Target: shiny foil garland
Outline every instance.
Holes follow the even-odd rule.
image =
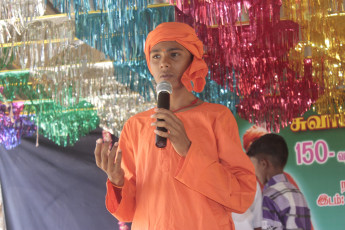
[[[12,64],[13,60],[14,60],[13,49],[9,48],[0,48],[0,57],[3,57],[1,58],[0,59],[0,70],[7,68],[8,66]]]
[[[83,108],[75,109],[80,107],[80,101],[98,97],[103,94],[108,92],[100,86],[104,83],[113,80],[113,75],[109,74],[112,70],[112,62],[106,62],[103,54],[89,47],[85,44],[79,41],[74,41],[74,21],[66,19],[64,21],[54,22],[48,20],[42,21],[37,21],[29,25],[26,33],[24,33],[25,41],[31,41],[27,44],[25,43],[18,48],[19,60],[23,68],[29,68],[30,72],[30,81],[34,87],[42,85],[41,94],[46,93],[46,97],[42,99],[43,107],[36,107],[35,111],[37,124],[40,128],[41,133],[58,144],[61,145],[74,144],[79,135],[85,135],[85,132],[77,132],[86,125],[83,123],[90,121],[91,127],[96,128],[95,124],[99,122],[96,111],[85,112]],[[79,124],[79,128],[71,124],[64,119],[72,119],[72,124]],[[51,99],[53,100],[46,104],[45,99]],[[62,112],[71,110],[74,111],[70,113]],[[55,125],[53,128],[46,124]],[[48,41],[48,43],[40,43],[43,41]],[[95,62],[99,60],[104,60],[103,62]],[[65,134],[60,136],[59,132]],[[97,69],[97,74],[93,71]],[[72,129],[77,129],[74,133]],[[79,116],[80,121],[76,120]]]
[[[76,20],[77,36],[91,45],[102,51],[114,60],[114,71],[115,79],[111,82],[118,82],[124,86],[117,91],[122,93],[114,97],[105,96],[97,103],[92,101],[98,109],[101,120],[101,126],[115,134],[119,135],[124,122],[131,116],[139,112],[155,106],[155,90],[154,81],[147,68],[143,50],[143,46],[148,32],[163,21],[174,21],[174,14],[175,10],[173,6],[158,7],[157,5],[153,5],[148,8],[131,12],[132,19],[115,33],[113,31],[109,21],[118,20],[116,16],[105,14],[80,14]],[[227,88],[208,78],[208,82],[203,93],[197,95],[205,101],[220,103],[226,105],[235,112],[235,103],[237,96]],[[232,80],[224,83],[233,89]],[[233,79],[233,71],[230,69],[229,78]],[[100,108],[102,104],[108,105]],[[93,36],[89,37],[91,33]]]
[[[37,103],[30,106],[26,106],[24,112],[30,114],[35,111],[36,116],[32,118],[39,129],[39,133],[56,143],[65,147],[68,145],[74,145],[78,141],[80,137],[87,135],[91,131],[97,128],[99,123],[99,119],[97,115],[97,112],[89,102],[81,101],[74,106],[64,107],[51,101],[42,100]]]
[[[298,23],[286,20],[280,20],[280,12],[281,2],[272,0],[266,1],[176,1],[177,13],[176,20],[194,25],[199,36],[206,46],[205,58],[210,68],[210,78],[231,91],[237,93],[239,99],[236,103],[239,116],[253,123],[263,125],[269,130],[279,131],[280,127],[286,127],[293,117],[301,115],[308,110],[317,97],[312,91],[318,89],[316,84],[311,79],[292,71],[289,65],[288,51],[298,43]],[[235,71],[235,80],[228,74]],[[248,21],[243,22],[245,14]]]
[[[68,20],[57,23],[46,20],[44,21],[36,21],[30,24],[23,34],[23,38],[24,42],[18,47],[18,56],[19,62],[23,69],[28,68],[31,73],[31,80],[33,84],[41,84],[45,86],[45,91],[50,92],[53,99],[57,103],[67,107],[78,104],[80,97],[79,92],[81,87],[79,83],[84,72],[86,71],[88,62],[92,62],[92,56],[89,49],[81,50],[84,48],[80,42],[74,40],[74,21]],[[48,41],[46,44],[44,41]]]
[[[11,102],[17,98],[15,97],[23,97],[25,94],[26,90],[29,86],[28,82],[29,80],[29,72],[27,71],[20,71],[16,72],[6,72],[0,73],[0,102],[3,103]]]
[[[91,80],[89,95],[85,95],[85,99],[94,105],[97,111],[100,121],[99,126],[117,136],[119,136],[123,126],[127,119],[140,111],[144,111],[150,108],[154,107],[155,103],[147,100],[137,92],[131,90],[130,87],[117,81],[114,75],[114,68],[112,66],[108,66],[108,75],[104,75],[104,71],[101,69],[93,69],[87,72],[89,76],[101,76],[93,82]],[[152,98],[155,95],[151,95]]]
[[[2,104],[1,102],[0,107],[0,145],[7,149],[11,149],[15,147],[20,144],[21,138],[34,135],[36,131],[36,125],[32,122],[30,117],[20,114],[24,107],[24,103],[12,103]]]
[[[333,19],[341,19],[342,4],[336,2],[286,1],[282,8],[279,0],[252,1],[170,1],[177,7],[153,7],[149,5],[158,2],[134,1],[106,1],[73,1],[76,14],[76,36],[106,54],[114,63],[113,68],[103,67],[102,74],[98,75],[98,79],[89,76],[77,66],[84,66],[86,70],[92,69],[94,64],[87,55],[77,61],[72,60],[78,55],[68,54],[71,58],[65,55],[73,43],[70,39],[56,58],[43,60],[34,44],[30,61],[22,58],[20,63],[30,63],[29,67],[36,79],[45,82],[59,81],[60,89],[65,89],[59,94],[53,84],[44,84],[44,90],[53,96],[56,103],[66,107],[78,104],[77,98],[85,97],[94,102],[100,113],[101,123],[116,133],[122,128],[121,124],[133,113],[150,106],[155,97],[154,86],[143,55],[143,46],[147,33],[162,21],[174,21],[174,11],[176,11],[176,21],[183,21],[193,26],[205,45],[205,59],[211,68],[205,93],[198,95],[205,100],[225,104],[233,110],[235,105],[240,116],[256,124],[266,124],[267,128],[276,131],[288,125],[293,117],[303,114],[316,100],[319,95],[319,101],[324,100],[320,105],[328,104],[339,110],[343,102],[341,77],[334,76],[325,78],[330,72],[337,72],[339,76],[343,75],[343,52],[337,52],[342,48],[343,30],[337,28],[342,24]],[[49,69],[39,64],[47,60],[70,61],[75,68],[66,68],[60,63],[58,69],[53,68]],[[324,12],[326,8],[339,13],[333,16],[327,15],[326,25],[323,14],[313,14],[320,9]],[[114,83],[113,89],[109,85],[106,94],[102,84],[108,81]],[[317,32],[316,28],[324,28],[322,33],[333,36],[326,39]],[[322,48],[321,54],[317,59],[313,54]],[[37,43],[38,50],[50,50],[42,46]],[[70,1],[59,1],[59,4],[70,4]],[[41,25],[36,25],[37,31],[43,31]],[[54,71],[59,73],[60,78],[54,77]],[[325,28],[334,28],[328,33]],[[310,46],[312,55],[307,55]],[[63,30],[63,36],[69,35]]]
[[[14,48],[13,44],[25,29],[28,24],[37,17],[43,15],[45,11],[46,5],[44,0],[2,0],[0,3],[0,66],[0,70],[5,66],[7,66],[8,62],[12,59],[14,55]]]
[[[130,116],[153,107],[156,103],[155,83],[147,68],[144,52],[144,42],[149,31],[162,22],[169,21],[174,21],[174,6],[150,7],[144,2],[134,8],[122,8],[114,13],[114,8],[118,2],[115,2],[114,5],[108,4],[112,8],[100,8],[106,12],[96,13],[89,13],[80,10],[91,9],[87,6],[80,6],[80,9],[76,11],[76,36],[82,40],[106,54],[106,56],[113,60],[113,75],[109,75],[109,79],[100,79],[103,90],[89,101],[96,106],[100,120],[100,126],[114,134],[119,135],[125,122]],[[123,12],[122,16],[118,15],[119,11]],[[104,95],[104,89],[108,92]],[[98,90],[96,86],[94,93]]]
[[[300,34],[301,40],[296,48],[290,51],[290,56],[294,59],[290,62],[297,72],[303,72],[305,60],[311,60],[312,64],[312,75],[314,80],[320,86],[319,97],[315,104],[315,110],[320,114],[344,114],[345,98],[345,83],[344,79],[345,73],[345,32],[344,28],[345,20],[345,1],[331,0],[309,1],[305,0],[296,2],[291,0],[283,1],[284,17],[297,22],[300,26],[301,30]]]
[[[0,21],[0,70],[1,70],[12,64],[12,63],[14,59],[14,49],[11,45],[4,47],[4,44],[11,41],[12,44],[16,38],[17,33],[14,30],[13,26],[9,25],[4,21]],[[11,37],[11,32],[13,33]]]
[[[37,98],[34,111],[36,124],[40,127],[39,132],[58,144],[73,144],[76,137],[71,138],[69,134],[57,137],[60,130],[64,134],[67,126],[62,125],[58,126],[56,122],[68,123],[60,119],[70,116],[68,113],[61,116],[61,111],[70,110],[78,104],[80,100],[86,100],[93,103],[99,112],[99,116],[101,119],[100,126],[110,130],[118,135],[125,121],[131,116],[139,111],[145,110],[154,106],[153,102],[155,98],[154,86],[151,81],[151,76],[142,79],[143,72],[138,71],[143,64],[143,58],[137,58],[128,52],[128,47],[123,51],[128,53],[132,60],[128,63],[118,61],[109,65],[109,62],[95,63],[95,52],[82,43],[74,41],[74,25],[72,20],[64,19],[57,22],[48,20],[31,22],[22,34],[23,42],[15,49],[18,54],[17,63],[30,70],[30,82],[32,86],[43,97]],[[156,22],[153,18],[174,16],[173,7],[169,7],[170,13],[162,8],[156,11],[146,9],[145,15],[149,21]],[[91,18],[87,23],[97,25],[99,18],[95,17],[96,14],[90,14]],[[18,92],[12,89],[7,91],[12,93],[11,101],[17,96]],[[121,75],[117,80],[114,76],[114,67]],[[97,41],[98,37],[92,36],[88,41]],[[54,123],[54,129],[46,124]],[[129,32],[134,26],[127,26]],[[80,110],[74,110],[74,113],[78,114]],[[127,80],[121,76],[129,76]],[[117,45],[121,48],[121,41]],[[157,12],[152,15],[152,11]],[[136,89],[136,92],[131,89]]]
[[[2,110],[2,122],[1,127],[4,127],[1,131],[3,141],[2,144],[7,148],[12,148],[19,144],[22,136],[38,132],[36,135],[41,134],[58,144],[63,146],[72,145],[81,137],[98,127],[99,121],[96,110],[89,102],[81,101],[76,104],[66,107],[62,106],[51,99],[51,93],[45,91],[45,86],[38,84],[29,84],[28,80],[30,75],[30,71],[22,72],[7,72],[0,74],[1,86],[0,94]],[[25,102],[12,103],[14,98],[25,98]],[[16,110],[8,106],[14,104],[20,104],[21,108]]]
[[[0,38],[9,43],[1,45],[5,47],[0,51],[11,50],[2,54],[6,53],[5,61],[1,63],[3,66],[8,65],[8,59],[12,60],[15,54],[16,57],[15,64],[29,70],[21,73],[13,72],[8,72],[7,76],[1,77],[2,85],[1,102],[6,103],[20,99],[28,102],[24,108],[34,108],[29,113],[32,120],[40,129],[36,130],[60,145],[74,144],[78,138],[98,126],[99,121],[97,113],[89,103],[85,102],[81,102],[81,96],[89,95],[90,89],[90,79],[84,77],[85,73],[89,69],[90,65],[102,58],[95,57],[96,52],[92,52],[81,42],[75,41],[74,30],[75,25],[73,20],[66,17],[65,18],[37,20],[34,17],[41,7],[40,3],[32,1],[25,5],[27,14],[31,18],[18,26],[15,22],[21,22],[25,14],[12,14],[11,23],[6,23],[6,35],[0,34]],[[35,10],[35,13],[30,13],[29,10]],[[92,82],[98,77],[94,76]],[[31,84],[28,88],[28,80]]]

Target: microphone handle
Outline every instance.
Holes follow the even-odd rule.
[[[164,137],[160,136],[156,134],[156,145],[158,148],[162,148],[166,147],[167,141],[168,140]],[[163,127],[158,127],[155,129],[165,132],[167,132],[167,129]],[[165,121],[162,119],[156,119],[159,121]]]
[[[168,92],[164,91],[163,91],[158,94],[158,100],[157,107],[159,108],[170,109],[170,95]],[[158,148],[162,148],[166,147],[167,139],[158,135],[156,135],[156,139],[155,143]],[[156,129],[165,132],[167,132],[167,129],[163,127],[156,127]],[[164,119],[157,119],[157,121],[164,121]]]

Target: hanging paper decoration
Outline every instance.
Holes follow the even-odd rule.
[[[311,91],[317,90],[317,85],[309,78],[304,78],[290,69],[288,51],[298,43],[298,25],[292,21],[280,20],[280,12],[281,2],[273,0],[265,1],[176,1],[177,13],[176,19],[193,25],[206,47],[206,54],[205,58],[210,68],[210,78],[231,91],[236,92],[240,99],[237,105],[237,112],[239,116],[256,124],[265,124],[268,130],[279,131],[280,127],[285,127],[294,117],[302,114],[309,109],[312,103],[316,100],[317,95]],[[229,73],[235,72],[235,82]],[[242,22],[245,14],[248,21]]]
[[[29,80],[29,71],[18,71],[14,72],[6,72],[0,73],[0,101],[1,103],[12,102],[15,98],[22,97],[27,97],[26,93],[29,86],[28,82]]]
[[[30,82],[35,90],[41,89],[38,93],[46,92],[43,98],[52,99],[54,106],[44,106],[45,111],[37,109],[35,114],[46,112],[52,116],[55,109],[62,110],[75,107],[85,100],[94,104],[100,118],[100,125],[118,135],[123,124],[129,116],[153,106],[155,98],[154,82],[146,66],[143,49],[146,34],[163,21],[183,21],[193,26],[205,46],[205,59],[210,68],[205,91],[197,95],[204,100],[224,104],[243,118],[260,125],[265,124],[267,129],[277,131],[282,127],[287,126],[293,117],[301,115],[315,103],[315,108],[319,113],[342,112],[344,104],[344,56],[343,47],[345,35],[341,27],[344,23],[344,2],[335,0],[329,1],[291,1],[272,0],[187,1],[183,0],[169,1],[171,5],[155,3],[163,1],[147,0],[143,1],[99,0],[91,1],[73,0],[54,0],[53,5],[62,12],[69,13],[63,21],[31,21],[26,19],[25,26],[15,25],[13,18],[20,18],[18,13],[5,16],[5,23],[0,24],[0,37],[5,43],[0,46],[0,66],[6,67],[16,55],[15,61],[22,67],[30,70]],[[10,101],[17,97],[19,92],[13,88],[17,83],[2,82],[2,101]],[[95,49],[100,51],[106,56],[95,58]],[[75,36],[84,42],[77,42]],[[86,44],[94,47],[86,49]],[[72,21],[75,14],[75,25]],[[33,3],[40,4],[39,0]]]
[[[20,114],[24,107],[24,103],[10,103],[2,104],[1,102],[0,107],[0,145],[4,146],[5,149],[11,149],[15,147],[20,144],[21,138],[27,136],[32,136],[36,131],[36,127],[34,123],[30,121],[31,119],[30,117]]]
[[[4,73],[0,75],[1,85],[2,83],[1,98],[6,100],[1,102],[2,111],[1,120],[1,126],[2,144],[11,149],[20,143],[20,138],[25,135],[32,135],[33,131],[36,131],[59,145],[73,145],[80,137],[85,135],[98,126],[99,120],[97,112],[91,104],[85,101],[82,101],[72,106],[64,107],[52,100],[51,92],[45,92],[45,85],[33,84],[28,84],[30,71],[16,73],[12,72]],[[16,103],[21,105],[20,109],[9,109],[8,104],[12,105],[11,100],[18,98],[25,98],[25,103]],[[67,87],[64,91],[72,99],[72,87]]]
[[[45,4],[45,0],[2,0],[0,3],[0,62],[0,71],[2,66],[6,66],[11,58],[13,58],[14,53],[12,49],[14,49],[14,44],[21,35],[22,31],[26,28],[27,24],[29,23],[35,18],[44,14],[46,6]]]
[[[29,21],[30,21],[36,17],[44,14],[46,8],[45,1],[46,0],[2,0],[0,3],[0,18],[9,20],[11,24],[12,23],[18,19],[20,19],[20,23],[23,25]]]
[[[230,83],[231,81],[234,85],[229,85],[229,83],[223,86],[219,84],[215,81],[211,80],[210,73],[206,78],[206,84],[204,90],[200,93],[195,93],[196,96],[202,100],[208,102],[221,104],[226,106],[231,110],[233,114],[236,114],[236,106],[239,102],[239,98],[236,92],[236,89],[234,89],[234,86],[236,82],[236,80],[229,80]],[[234,72],[231,78],[235,78]],[[230,72],[228,75],[230,79],[231,77]]]
[[[9,48],[0,48],[0,70],[7,68],[8,66],[12,64],[13,60],[14,60],[13,49]]]
[[[139,106],[147,108],[153,105],[146,105],[141,96],[137,93],[133,93],[127,88],[128,96],[120,95],[116,92],[122,92],[125,87],[120,84],[114,83],[113,70],[113,64],[110,62],[95,63],[96,60],[105,59],[100,52],[100,57],[95,57],[97,52],[87,47],[84,43],[74,41],[74,24],[67,20],[59,20],[59,22],[45,20],[43,21],[38,21],[28,24],[28,28],[23,33],[22,37],[24,42],[20,43],[16,50],[18,54],[18,62],[22,67],[31,70],[22,73],[25,77],[14,74],[17,77],[11,78],[8,76],[14,72],[8,72],[3,83],[2,92],[3,101],[12,101],[14,98],[28,100],[28,97],[21,97],[24,88],[28,82],[28,76],[30,72],[30,77],[29,81],[32,87],[39,92],[44,100],[52,98],[55,103],[59,104],[63,107],[73,107],[79,103],[79,100],[83,99],[96,102],[98,98],[102,99],[103,93],[107,95],[109,99],[109,95],[113,95],[117,96],[123,104],[133,105],[134,101]],[[130,113],[132,116],[135,106],[130,109],[121,109],[121,112],[113,115],[122,122],[113,122],[110,127],[119,124],[113,132],[116,133],[121,129],[124,122],[129,115],[124,115]],[[45,111],[39,109],[33,113],[37,116],[41,113],[52,113],[57,111],[48,111],[51,109],[56,109],[56,106],[44,106]],[[95,103],[101,111],[107,111],[101,107],[115,100],[105,101],[104,99],[102,103]],[[44,132],[51,139],[60,144],[59,138],[54,137],[55,133],[51,135],[47,133],[53,129]],[[111,122],[103,121],[102,126]],[[100,84],[108,83],[108,88]],[[120,110],[115,108],[115,112]],[[62,121],[58,119],[56,121]]]
[[[114,76],[112,70],[107,80],[103,74],[104,81],[99,81],[99,84],[94,84],[92,91],[96,95],[92,95],[84,98],[94,105],[97,110],[100,121],[100,127],[108,131],[117,136],[119,136],[122,129],[123,125],[128,118],[135,114],[139,111],[144,111],[155,106],[156,103],[148,101],[138,93],[131,91],[129,87],[122,84],[117,81]],[[92,72],[97,76],[101,76],[103,75],[97,74],[97,69]]]
[[[31,74],[30,83],[34,85],[39,84],[44,86],[44,91],[49,93],[55,102],[65,107],[77,105],[82,94],[89,94],[89,87],[87,84],[87,92],[82,91],[86,87],[83,83],[88,84],[89,82],[82,82],[84,75],[88,70],[89,66],[96,62],[105,61],[105,55],[89,47],[82,42],[75,39],[75,24],[73,20],[69,20],[66,16],[51,19],[37,20],[28,23],[17,40],[13,40],[11,44],[4,45],[12,45],[6,48],[11,49],[16,57],[14,64],[21,67],[24,70],[29,70]],[[93,77],[95,80],[98,76]]]
[[[45,91],[50,92],[56,103],[66,106],[77,104],[79,100],[78,90],[80,90],[78,83],[86,69],[87,63],[91,58],[91,54],[81,50],[83,48],[81,43],[74,41],[74,21],[66,20],[59,23],[45,20],[46,21],[36,21],[28,25],[28,29],[23,32],[23,41],[18,48],[18,55],[19,62],[23,69],[28,68],[31,74],[31,82],[34,84],[41,84],[45,86]],[[72,92],[65,90],[72,88]]]
[[[97,112],[91,104],[85,101],[80,102],[74,106],[64,107],[53,102],[46,102],[42,100],[39,104],[33,105],[35,113],[36,113],[35,120],[36,125],[39,127],[39,133],[43,135],[57,144],[65,147],[68,145],[74,145],[78,141],[81,136],[85,136],[87,134],[91,131],[97,128],[99,123],[99,119],[97,115]],[[33,112],[33,109],[28,106],[24,112],[27,112],[29,114]]]
[[[312,67],[310,71],[314,80],[320,85],[321,90],[319,93],[319,97],[315,104],[315,110],[321,114],[344,114],[345,98],[345,83],[344,79],[345,73],[345,32],[344,28],[345,20],[345,1],[333,0],[307,1],[308,0],[297,1],[287,0],[283,1],[284,7],[284,16],[298,23],[301,29],[301,40],[294,50],[291,50],[290,55],[293,60],[293,67],[296,71],[301,72],[305,71],[305,63],[309,62]]]
[[[163,5],[148,6],[144,1],[139,5],[118,1],[111,4],[100,5],[94,10],[103,10],[99,13],[88,13],[86,10],[91,8],[87,5],[77,5],[80,7],[76,11],[76,31],[77,37],[103,52],[114,62],[113,67],[113,75],[116,78],[100,79],[97,81],[102,81],[103,93],[98,94],[98,97],[92,97],[90,102],[96,106],[101,120],[100,125],[105,129],[111,131],[114,135],[119,135],[125,121],[131,116],[154,106],[156,96],[154,80],[148,70],[144,54],[144,45],[147,34],[156,26],[162,22],[170,21],[174,21],[174,7]],[[109,93],[104,93],[106,87],[111,87],[105,91]],[[94,91],[98,91],[95,87]]]
[[[168,21],[174,21],[174,7],[172,6],[145,8],[137,6],[135,9],[125,11],[121,18],[118,14],[109,13],[112,9],[105,8],[106,13],[97,13],[87,14],[87,12],[76,11],[76,34],[78,38],[106,54],[110,59],[114,60],[114,67],[116,79],[119,82],[130,87],[130,89],[137,92],[148,100],[152,100],[151,90],[153,89],[151,81],[152,77],[147,68],[144,53],[144,45],[147,34],[160,23]],[[115,3],[112,7],[118,8]]]

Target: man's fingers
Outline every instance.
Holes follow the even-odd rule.
[[[172,125],[164,121],[159,121],[151,124],[154,126],[167,128],[168,132],[164,132],[169,134],[169,136],[174,135],[178,135],[180,133],[180,129],[178,125]],[[163,136],[166,137],[168,136]]]
[[[182,121],[173,114],[163,113],[158,113],[153,116],[154,117],[158,119],[163,119],[163,121],[160,121],[158,120],[152,123],[151,122],[151,126],[163,127],[167,129],[171,133],[173,133],[177,135],[183,127],[183,125]]]
[[[173,116],[169,114],[165,113],[157,113],[155,114],[154,114],[153,118],[160,119],[167,121],[174,121]]]
[[[155,128],[154,133],[162,137],[169,138],[169,133],[167,132],[162,131],[158,130],[156,130]]]
[[[152,116],[153,118],[157,118],[166,120],[168,119],[175,122],[179,123],[181,122],[180,120],[172,111],[164,109],[158,109],[158,111],[153,115]]]
[[[122,150],[121,152],[120,148],[116,155],[115,162],[115,166],[117,170],[120,170],[121,168],[122,154]]]
[[[108,154],[110,142],[105,142],[102,147],[101,156],[101,168],[105,170],[107,169],[108,163]]]
[[[96,163],[97,166],[100,167],[101,161],[101,153],[103,141],[101,138],[96,141],[96,146],[94,151]]]
[[[153,126],[162,127],[167,128],[168,126],[168,125],[166,121],[157,121],[150,124]]]
[[[115,158],[116,153],[118,145],[117,141],[113,146],[109,154],[108,159],[108,168],[107,166],[108,171],[110,171],[114,168]]]

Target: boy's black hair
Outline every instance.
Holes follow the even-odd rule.
[[[253,142],[250,147],[247,153],[248,156],[253,157],[260,159],[266,156],[268,156],[268,160],[274,165],[274,167],[284,168],[287,162],[288,156],[288,148],[285,139],[279,135],[275,134],[265,134]]]

